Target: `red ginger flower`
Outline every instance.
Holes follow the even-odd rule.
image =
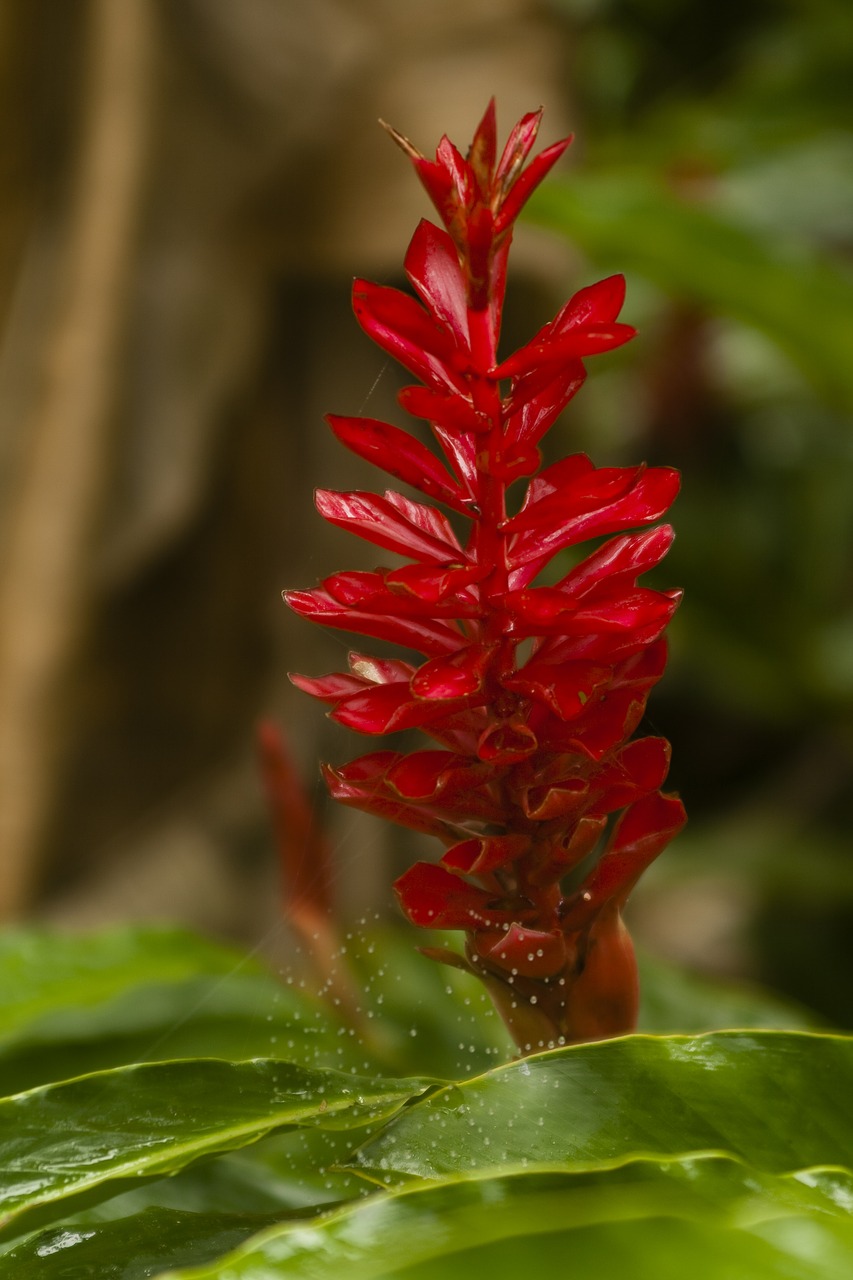
[[[358,279],[353,292],[355,315],[367,334],[420,381],[399,393],[403,408],[428,422],[447,462],[398,427],[370,418],[328,417],[333,432],[348,448],[456,514],[455,524],[439,509],[398,494],[317,492],[316,505],[325,519],[410,562],[398,567],[334,574],[312,590],[287,593],[287,601],[301,615],[335,628],[400,644],[423,657],[422,663],[351,653],[348,673],[292,678],[299,688],[332,705],[331,718],[368,735],[420,727],[436,746],[406,753],[383,749],[324,772],[332,795],[342,802],[437,837],[448,847],[438,864],[416,863],[395,885],[404,913],[418,926],[465,931],[465,958],[435,947],[426,953],[479,975],[522,1050],[621,1033],[634,1027],[637,1002],[636,965],[620,912],[637,879],[686,820],[680,799],[660,792],[669,764],[669,744],[660,737],[631,738],[667,659],[663,633],[681,594],[639,586],[637,578],[664,558],[674,536],[668,524],[635,531],[665,514],[679,488],[678,472],[666,467],[596,468],[583,453],[542,468],[538,444],[585,380],[584,358],[623,345],[635,331],[618,321],[625,281],[617,275],[578,292],[526,345],[501,363],[497,356],[507,257],[515,219],[527,198],[570,142],[560,141],[523,166],[536,138],[541,112],[523,117],[498,160],[492,102],[464,159],[445,137],[431,162],[391,130],[412,161],[446,228],[421,221],[404,263],[415,296]],[[562,550],[602,536],[606,539],[553,585],[536,585],[539,572]],[[508,510],[508,489],[526,479],[522,502]]]

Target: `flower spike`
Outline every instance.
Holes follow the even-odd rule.
[[[420,663],[351,653],[348,673],[292,678],[298,687],[329,706],[332,718],[368,736],[418,728],[433,745],[406,753],[382,749],[323,773],[337,800],[436,838],[446,847],[439,863],[415,863],[395,884],[402,911],[417,926],[462,930],[466,953],[426,947],[433,958],[468,969],[483,981],[522,1051],[625,1032],[634,1025],[637,1005],[636,963],[621,912],[635,881],[685,823],[679,798],[661,791],[669,765],[669,744],[660,737],[633,737],[666,660],[665,631],[681,592],[646,588],[637,580],[666,556],[674,534],[661,519],[678,493],[679,475],[670,467],[598,467],[580,453],[541,469],[540,442],[585,380],[585,359],[626,343],[635,331],[618,320],[626,289],[621,275],[584,287],[520,351],[497,361],[507,259],[514,223],[525,201],[570,143],[564,139],[531,158],[542,110],[523,116],[498,156],[495,109],[490,102],[465,157],[444,137],[431,161],[399,133],[384,126],[411,161],[443,224],[419,223],[404,264],[413,294],[356,280],[352,303],[361,328],[419,381],[399,394],[403,409],[428,423],[442,457],[400,428],[371,418],[327,417],[340,443],[425,496],[427,503],[397,494],[317,492],[316,505],[326,520],[409,562],[396,567],[334,574],[314,589],[285,594],[295,612],[327,626],[403,645],[421,656]],[[536,581],[542,569],[565,550],[593,539],[604,540],[549,586]]]

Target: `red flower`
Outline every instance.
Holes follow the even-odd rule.
[[[349,671],[318,678],[292,677],[299,687],[331,705],[333,719],[374,736],[417,726],[436,744],[407,754],[383,749],[325,773],[332,794],[343,802],[438,837],[447,848],[438,864],[416,863],[395,885],[403,910],[416,925],[465,931],[465,958],[435,948],[427,953],[479,975],[522,1049],[624,1032],[635,1024],[637,971],[620,912],[635,881],[685,822],[681,801],[663,793],[670,748],[661,737],[631,739],[667,657],[663,633],[681,594],[638,586],[638,578],[662,559],[672,542],[670,525],[639,529],[664,515],[678,491],[678,474],[670,468],[598,468],[582,453],[542,469],[538,444],[585,380],[584,358],[622,345],[635,331],[617,320],[625,285],[618,275],[579,291],[528,344],[500,363],[497,354],[507,257],[515,219],[529,195],[569,143],[558,142],[523,167],[536,137],[541,112],[523,117],[497,160],[494,106],[490,104],[465,159],[445,138],[431,162],[393,130],[435,204],[445,229],[421,221],[406,254],[405,269],[415,295],[356,280],[353,296],[357,320],[374,341],[419,379],[399,395],[406,411],[427,421],[446,461],[397,427],[372,419],[329,416],[331,429],[345,446],[449,510],[452,516],[399,494],[317,492],[317,508],[326,519],[409,561],[400,567],[334,574],[314,589],[286,594],[292,609],[325,625],[400,644],[423,657],[420,663],[350,654]],[[538,585],[538,575],[558,553],[592,539],[607,539],[552,585]],[[525,480],[521,499],[508,506],[508,491]]]

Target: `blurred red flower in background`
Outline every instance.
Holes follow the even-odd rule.
[[[585,380],[584,359],[629,341],[635,330],[618,321],[625,281],[618,275],[581,290],[525,346],[500,363],[497,352],[512,227],[525,201],[570,142],[561,140],[524,166],[537,134],[541,112],[524,116],[498,159],[493,102],[478,127],[466,159],[444,138],[433,162],[389,129],[411,159],[444,224],[419,223],[404,263],[414,294],[357,280],[353,292],[354,311],[364,331],[420,381],[399,393],[403,408],[428,423],[446,461],[400,428],[371,418],[328,417],[340,442],[454,514],[395,493],[317,491],[316,504],[325,519],[408,561],[400,566],[334,574],[312,590],[285,593],[294,611],[327,626],[400,644],[423,661],[350,653],[349,671],[318,678],[292,676],[299,688],[332,705],[331,718],[368,735],[419,727],[434,743],[427,750],[374,752],[324,774],[338,800],[439,838],[447,848],[438,864],[417,862],[395,884],[404,913],[418,926],[465,931],[465,957],[444,948],[426,948],[432,957],[467,968],[483,980],[521,1050],[627,1032],[636,1022],[637,978],[632,945],[620,915],[636,879],[685,822],[681,800],[660,791],[668,770],[669,744],[660,737],[632,738],[666,660],[665,630],[681,594],[638,586],[638,578],[664,558],[673,538],[669,524],[639,529],[664,515],[678,492],[678,472],[664,467],[597,468],[581,453],[543,468],[538,444]],[[560,551],[605,538],[552,585],[536,584],[540,573]],[[508,490],[524,481],[520,501],[508,506]]]

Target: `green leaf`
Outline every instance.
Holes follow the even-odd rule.
[[[776,246],[771,237],[756,232],[706,205],[692,204],[680,198],[660,180],[628,171],[603,175],[575,174],[569,182],[551,181],[532,198],[528,211],[536,222],[573,239],[593,257],[619,269],[640,273],[675,295],[690,298],[759,329],[785,350],[825,395],[841,406],[853,408],[853,281],[832,264]]]
[[[361,1280],[435,1280],[436,1276],[468,1280],[474,1274],[509,1280],[529,1274],[534,1263],[560,1262],[562,1272],[592,1280],[609,1280],[621,1274],[639,1280],[682,1280],[687,1266],[696,1280],[819,1280],[846,1280],[853,1255],[853,1226],[848,1209],[853,1183],[850,1173],[804,1174],[792,1179],[761,1175],[726,1159],[709,1158],[660,1163],[640,1161],[608,1171],[580,1174],[535,1171],[442,1186],[416,1187],[395,1195],[377,1196],[312,1220],[272,1228],[217,1263],[168,1276],[179,1280],[276,1280],[280,1277]],[[106,1239],[83,1248],[71,1240],[66,1257],[93,1264],[112,1255]],[[38,1279],[54,1280],[47,1269]]]
[[[184,1267],[212,1261],[236,1247],[273,1221],[272,1215],[187,1212],[151,1207],[136,1215],[104,1224],[67,1224],[44,1231],[0,1257],[0,1276],[5,1280],[69,1280],[69,1276],[97,1276],[99,1280],[144,1280],[167,1267]]]
[[[196,1162],[170,1176],[130,1184],[132,1188],[74,1212],[46,1231],[0,1243],[0,1277],[17,1274],[10,1263],[5,1271],[3,1254],[10,1253],[16,1262],[31,1255],[41,1261],[48,1250],[62,1253],[76,1236],[82,1241],[97,1240],[98,1266],[108,1275],[108,1265],[130,1265],[125,1249],[112,1247],[126,1237],[133,1240],[132,1260],[157,1258],[158,1267],[186,1265],[212,1259],[272,1223],[314,1214],[353,1198],[366,1196],[371,1190],[361,1177],[336,1171],[334,1166],[349,1155],[354,1140],[350,1130],[293,1129],[263,1138],[251,1146]],[[231,1242],[208,1248],[207,1239],[215,1240],[220,1232],[231,1233]],[[155,1209],[160,1216],[150,1239],[145,1237]],[[112,1258],[105,1243],[111,1241]]]
[[[20,1034],[15,1045],[0,1051],[0,1094],[11,1094],[54,1081],[130,1064],[204,1056],[237,1060],[279,1052],[308,1066],[369,1068],[369,1052],[343,1033],[328,1009],[312,1001],[287,998],[273,977],[249,974],[218,979],[199,978],[174,984],[135,987],[89,1011],[76,1024],[66,1015],[54,1024]]]
[[[0,1094],[9,1094],[53,1081],[136,1062],[203,1056],[236,1059],[282,1055],[313,1067],[370,1069],[374,1056],[336,1020],[330,1005],[312,997],[294,983],[284,983],[239,953],[177,929],[123,928],[80,937],[43,930],[13,930],[0,934]]]
[[[700,1151],[729,1153],[767,1171],[779,1173],[814,1165],[845,1164],[853,1147],[853,1038],[790,1032],[755,1031],[661,1038],[637,1036],[556,1050],[516,1062],[460,1085],[445,1087],[404,1112],[355,1154],[351,1167],[385,1185],[411,1178],[431,1179],[500,1172],[529,1165],[582,1171],[639,1156],[664,1157]]]
[[[8,928],[0,932],[0,1046],[5,1046],[24,1029],[55,1029],[64,1025],[74,1031],[86,1025],[81,1013],[130,988],[159,983],[177,983],[203,974],[213,978],[240,970],[260,974],[260,967],[237,952],[178,929],[123,927],[81,937],[52,930]]]
[[[310,1070],[291,1063],[273,1060],[234,1063],[202,1060],[142,1065],[96,1074],[0,1100],[0,1223],[8,1236],[29,1228],[22,1218],[36,1210],[55,1221],[73,1210],[65,1201],[85,1193],[111,1194],[124,1189],[120,1180],[167,1175],[199,1158],[244,1146],[275,1130],[293,1126],[344,1129],[363,1126],[392,1114],[406,1101],[429,1086],[424,1080],[378,1081],[331,1071]]]

